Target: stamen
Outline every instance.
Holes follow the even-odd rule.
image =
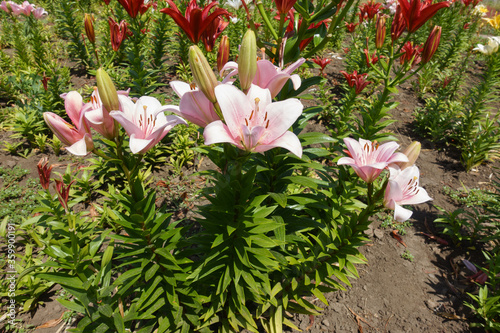
[[[253,109],[249,118],[249,120],[252,120],[252,118],[254,114],[254,110]]]
[[[268,119],[265,127],[267,129],[269,125],[269,121]]]
[[[266,121],[267,120],[267,116],[268,114],[266,111],[264,121]]]
[[[245,118],[246,126],[249,126],[248,120]]]
[[[195,82],[191,82],[193,83],[189,83],[191,84],[189,85],[191,90],[195,90],[196,88],[196,83]]]
[[[259,110],[259,104],[260,100],[259,98],[255,98],[255,111],[258,112]]]

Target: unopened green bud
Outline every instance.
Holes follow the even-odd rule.
[[[244,35],[240,49],[240,52],[238,60],[238,67],[239,77],[241,88],[246,93],[250,88],[256,74],[257,68],[257,51],[256,38],[255,34],[252,30],[248,30]]]
[[[217,101],[214,90],[218,83],[215,75],[207,60],[200,49],[194,45],[189,48],[189,62],[191,70],[192,71],[194,80],[198,87],[200,91],[202,91],[209,101],[215,104]]]
[[[120,109],[120,106],[116,89],[109,75],[100,67],[97,71],[96,78],[99,96],[106,111],[109,112],[116,110],[116,111]]]

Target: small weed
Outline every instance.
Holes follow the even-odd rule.
[[[415,261],[414,260],[414,256],[410,253],[408,249],[404,249],[406,250],[401,254],[401,258],[402,258],[411,262]]]
[[[411,224],[409,221],[401,222],[395,221],[391,215],[386,214],[382,213],[378,213],[376,216],[381,220],[382,220],[381,227],[382,228],[386,229],[397,230],[399,235],[404,235],[407,233],[405,229],[411,226]]]
[[[497,201],[497,198],[490,192],[482,190],[477,188],[468,190],[466,188],[458,190],[454,190],[446,186],[443,188],[443,192],[452,199],[458,204],[464,205],[467,207],[483,207]]]

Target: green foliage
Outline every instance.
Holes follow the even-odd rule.
[[[55,13],[56,17],[55,22],[59,36],[69,39],[69,48],[71,57],[87,66],[90,66],[90,60],[82,38],[83,28],[83,15],[81,14],[76,1],[65,1],[54,7],[56,9]]]
[[[469,207],[485,207],[491,205],[499,206],[498,197],[491,192],[475,188],[471,189],[466,189],[466,188],[459,190],[454,190],[446,186],[443,188],[444,194],[445,194],[455,201],[455,203]]]
[[[24,180],[29,171],[16,166],[12,168],[0,167],[0,203],[0,220],[8,216],[10,219],[11,223],[18,224],[20,223],[23,217],[29,216],[31,212],[36,206],[36,193],[39,187],[39,182],[33,179],[29,178],[23,183]]]

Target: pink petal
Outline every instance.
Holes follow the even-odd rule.
[[[232,135],[228,128],[223,122],[219,120],[211,123],[205,127],[203,134],[205,141],[205,145],[209,145],[217,143],[229,143],[233,144],[239,148],[244,149],[240,142],[235,140]]]
[[[249,118],[253,109],[249,100],[245,94],[234,86],[226,84],[215,86],[215,94],[223,115],[226,124],[230,132],[232,138],[238,138],[240,135],[240,125],[245,123],[245,118]]]
[[[301,79],[299,75],[295,74],[293,75],[291,75],[290,78],[292,82],[295,91],[296,90],[301,87]]]
[[[66,148],[67,151],[76,156],[84,156],[88,155],[89,152],[93,150],[94,146],[92,140],[92,139],[89,134],[85,134],[83,138],[77,141],[72,145]]]
[[[129,136],[135,135],[137,138],[144,139],[144,132],[133,122],[130,119],[124,112],[118,111],[112,111],[111,113],[110,111],[110,116],[123,126],[125,130]]]
[[[268,105],[265,110],[268,115],[269,124],[267,125],[266,141],[261,143],[267,144],[273,141],[285,133],[295,122],[302,112],[303,106],[301,102],[297,99],[288,99],[286,100],[274,103]]]
[[[397,181],[391,180],[389,180],[388,184],[385,191],[384,200],[384,204],[387,208],[392,209],[394,209],[394,203],[398,201],[403,197],[403,193],[401,188]]]
[[[277,147],[281,147],[287,149],[295,155],[301,158],[302,154],[302,147],[300,141],[296,135],[292,131],[287,131],[280,137],[276,139],[270,143],[266,145],[258,145],[255,149],[256,152],[263,152],[271,149]]]
[[[140,154],[144,153],[149,149],[145,149],[149,146],[148,145],[154,140],[148,139],[137,138],[135,135],[136,134],[131,134],[133,135],[130,135],[129,145],[130,151],[134,154]]]
[[[338,165],[355,165],[355,160],[349,157],[341,157],[337,162]]]
[[[397,204],[395,204],[394,215],[394,219],[399,222],[403,222],[409,219],[412,215],[412,211],[404,208]]]
[[[297,69],[304,63],[305,63],[306,59],[305,58],[301,58],[297,60],[297,61],[290,65],[284,70],[282,71],[288,74],[290,74]]]
[[[75,125],[79,125],[80,120],[81,116],[81,112],[83,105],[83,99],[81,95],[77,92],[75,91],[70,91],[65,97],[65,106],[66,112],[71,120]]]
[[[187,83],[180,81],[171,81],[170,84],[171,87],[177,95],[181,98],[187,92],[191,91],[190,85]]]
[[[207,99],[203,92],[199,91],[190,91],[183,95],[180,102],[179,108],[180,112],[178,114],[195,124],[201,127],[204,127],[213,121],[220,120],[218,116],[215,112],[213,104]]]

